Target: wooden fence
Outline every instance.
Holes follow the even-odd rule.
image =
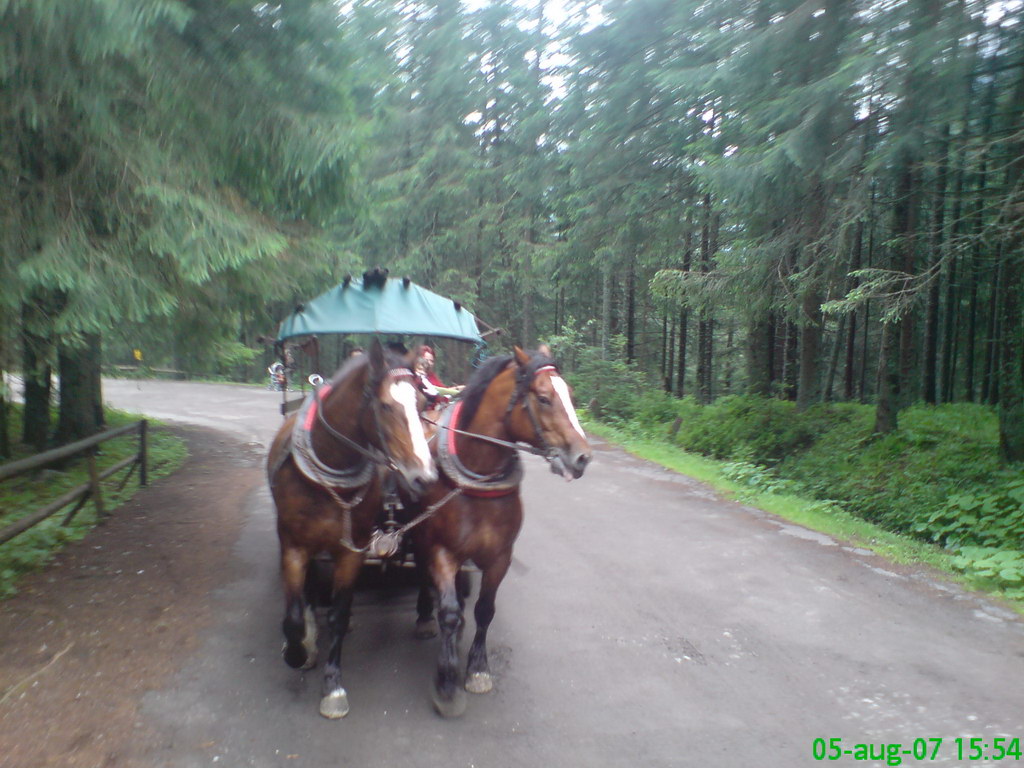
[[[40,509],[0,529],[0,544],[4,543],[46,519],[64,507],[76,501],[75,507],[65,517],[62,524],[67,525],[91,497],[99,520],[106,515],[103,505],[100,482],[126,468],[131,467],[118,488],[124,488],[134,471],[138,466],[140,485],[147,485],[147,420],[142,420],[125,426],[109,430],[46,452],[20,460],[0,465],[0,482],[19,475],[38,469],[75,455],[87,452],[89,482],[69,491]],[[101,473],[96,470],[95,449],[101,443],[132,432],[138,432],[139,446],[138,452],[108,468]]]

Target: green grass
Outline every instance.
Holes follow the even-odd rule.
[[[905,535],[892,532],[850,514],[833,502],[812,499],[782,490],[761,490],[731,479],[729,475],[730,463],[686,452],[666,440],[637,436],[626,429],[586,419],[586,429],[620,446],[632,454],[708,484],[726,496],[777,515],[784,519],[829,535],[842,542],[873,551],[897,563],[926,565],[942,572],[952,580],[970,588],[988,592],[1005,600],[1019,612],[1024,613],[1024,601],[985,588],[986,584],[968,578],[954,568],[954,556],[952,552]]]
[[[90,499],[79,511],[68,526],[62,525],[63,519],[75,504],[64,507],[47,519],[0,546],[0,600],[15,594],[18,579],[24,574],[45,565],[64,544],[82,539],[97,523],[95,508]],[[76,487],[88,482],[87,462],[83,456],[48,472],[42,470],[11,478],[0,485],[0,528],[44,506],[50,501]],[[150,419],[148,437],[148,477],[150,482],[172,473],[182,465],[187,455],[185,443]],[[104,510],[109,514],[129,500],[139,490],[137,470],[122,490],[116,490],[129,469],[124,469],[101,483]],[[138,451],[138,439],[134,433],[103,443],[97,456],[97,468],[100,472]],[[139,416],[117,411],[106,411],[107,428],[114,428],[139,420]],[[33,453],[22,446],[10,460],[15,460],[29,456]],[[19,418],[16,410],[10,414],[10,422],[17,425]]]

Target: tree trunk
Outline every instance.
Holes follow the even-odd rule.
[[[662,367],[662,373],[665,383],[665,391],[671,394],[673,389],[672,382],[672,376],[676,369],[676,324],[670,321],[668,311],[665,312],[665,348],[662,353],[665,357]]]
[[[820,378],[818,365],[822,334],[822,317],[820,296],[816,289],[808,289],[804,295],[800,328],[798,385],[797,390],[797,410],[802,411],[818,401],[820,392],[819,387]]]
[[[978,281],[982,259],[981,242],[989,173],[988,168],[988,146],[982,151],[977,176],[976,202],[970,215],[973,240],[970,259],[967,266],[969,285],[968,293],[969,297],[966,346],[964,353],[965,377],[965,399],[969,402],[973,402],[975,398],[977,311]],[[996,78],[992,77],[987,91],[981,135],[987,139],[991,137],[996,107]]]
[[[601,343],[601,353],[602,359],[608,359],[611,331],[611,310],[612,294],[611,266],[607,264],[603,264],[601,273],[602,279],[602,300],[601,333],[600,339]]]
[[[93,435],[102,428],[102,398],[99,383],[101,345],[99,334],[87,334],[80,346],[61,345],[58,354],[60,380],[59,384],[60,398],[58,424],[56,438],[60,445]]]
[[[897,182],[896,199],[894,207],[894,233],[899,251],[899,268],[907,275],[914,275],[916,271],[916,243],[918,216],[918,175],[915,161],[907,157]],[[896,386],[897,407],[902,407],[913,401],[915,393],[913,370],[916,347],[915,340],[915,316],[912,308],[907,308],[898,320],[899,348],[898,371],[899,375]]]
[[[799,369],[799,327],[793,321],[784,321],[784,345],[783,349],[782,372],[783,395],[786,400],[795,401],[798,395]]]
[[[989,310],[984,345],[984,360],[982,374],[980,402],[995,404],[994,392],[998,390],[997,380],[998,376],[999,341],[998,337],[1000,297],[1001,290],[1003,266],[1000,262],[999,250],[997,247],[997,262],[990,289],[989,302]]]
[[[732,390],[734,365],[734,359],[735,349],[734,345],[735,327],[734,321],[730,319],[727,325],[725,356],[722,384],[723,389],[726,394],[731,394]]]
[[[1021,294],[1024,289],[1022,277],[1022,263],[1024,255],[1021,251],[1021,238],[1017,236],[1015,247],[1008,250],[1004,268],[1004,287],[1001,305],[1001,323],[1003,328],[999,384],[999,404],[998,408],[1000,447],[1003,459],[1009,463],[1024,462],[1024,359],[1024,351],[1022,341],[1022,325]]]
[[[635,284],[636,280],[635,273],[636,256],[629,259],[627,270],[627,282],[626,289],[627,293],[626,322],[626,354],[627,362],[632,363],[636,360],[636,315]]]
[[[685,387],[686,377],[688,325],[689,313],[685,308],[680,311],[679,319],[677,357],[676,364],[676,395],[681,398],[686,394]]]
[[[714,322],[709,310],[702,307],[698,324],[698,356],[697,377],[698,401],[704,404],[711,404],[713,397],[713,342]],[[701,272],[707,274],[711,268],[711,263],[717,244],[717,217],[712,213],[710,193],[704,196],[704,220],[702,230],[701,255]]]
[[[769,318],[759,318],[752,321],[747,336],[747,392],[754,395],[767,396],[771,395],[772,379],[772,327],[775,321],[769,314]]]
[[[929,289],[927,302],[923,359],[923,397],[926,403],[933,404],[938,403],[938,385],[937,381],[938,361],[938,343],[940,316],[940,280],[936,274]],[[943,128],[943,142],[940,150],[941,158],[937,174],[934,202],[934,218],[931,230],[929,260],[933,269],[941,261],[945,243],[944,239],[946,195],[948,172],[949,137],[950,130],[948,122]]]
[[[897,412],[894,401],[896,384],[898,384],[898,370],[890,361],[891,353],[890,348],[892,344],[892,324],[882,322],[877,373],[877,401],[875,415],[874,432],[885,434],[895,431],[897,424]]]
[[[857,309],[849,313],[849,323],[846,332],[846,342],[843,395],[844,399],[848,401],[854,398],[856,374],[855,353],[857,334]],[[859,220],[856,226],[852,251],[850,267],[851,272],[859,270],[861,266],[863,247],[864,221]],[[851,277],[850,288],[855,289],[859,283],[859,278]]]
[[[22,441],[40,452],[46,448],[50,427],[51,369],[49,361],[52,350],[52,334],[50,328],[49,313],[45,310],[48,305],[43,296],[37,294],[22,306],[23,377],[24,389],[23,424]]]
[[[999,400],[998,410],[1001,454],[1007,463],[1024,462],[1024,315],[1022,315],[1021,297],[1024,285],[1024,240],[1019,221],[1011,220],[1002,222],[1012,233],[1003,250],[1003,278],[1001,322],[1002,338],[1000,359]],[[1006,189],[1015,193],[1024,178],[1024,142],[1017,140],[1010,146],[1010,161],[1006,175]],[[1024,98],[1024,63],[1023,61],[1010,103],[1015,107],[1014,124],[1019,126]],[[1019,194],[1015,204],[1021,205]]]
[[[848,319],[856,316],[851,313],[850,315],[844,315],[840,317],[833,344],[828,369],[826,375],[826,384],[824,394],[825,403],[833,401],[833,388],[838,369],[841,348],[844,346],[845,327]]]
[[[8,414],[7,395],[5,382],[0,381],[0,457],[8,459],[11,455],[11,450],[8,427]],[[0,368],[0,376],[4,373]]]
[[[684,306],[680,309],[678,333],[678,346],[676,382],[676,396],[683,397],[685,393],[689,310]],[[683,272],[687,272],[691,269],[692,253],[693,231],[692,213],[687,213],[688,224],[684,239],[682,268]]]
[[[960,296],[958,289],[958,270],[959,256],[954,252],[949,261],[945,276],[946,282],[942,339],[941,366],[939,377],[941,388],[939,398],[944,402],[953,402],[955,398],[955,379],[959,332]],[[947,243],[956,241],[963,228],[962,215],[964,178],[964,157],[967,149],[961,147],[958,155],[951,211],[951,232]]]

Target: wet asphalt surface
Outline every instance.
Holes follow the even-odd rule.
[[[516,561],[498,595],[497,613],[489,637],[495,692],[471,698],[464,718],[448,722],[434,715],[427,695],[438,641],[414,641],[415,590],[400,578],[375,582],[359,593],[343,658],[352,714],[338,722],[318,716],[320,669],[301,673],[287,668],[279,656],[281,608],[273,511],[266,487],[254,491],[246,503],[247,524],[232,553],[240,577],[209,595],[219,618],[169,685],[146,695],[141,713],[162,738],[161,766],[367,766],[510,768],[514,766],[798,766],[823,764],[814,759],[815,739],[841,738],[842,756],[833,765],[1024,765],[1010,758],[996,764],[993,738],[1024,737],[1024,623],[1013,612],[917,569],[909,569],[719,496],[709,488],[597,442],[594,461],[583,478],[570,484],[549,473],[541,461],[529,456],[523,493],[527,519],[516,549]],[[280,422],[277,393],[248,387],[170,382],[106,381],[104,398],[114,406],[168,420],[216,428],[242,441],[266,446]],[[867,745],[901,744],[889,761],[870,760]],[[966,760],[971,737],[983,738],[983,759]],[[926,760],[913,759],[914,739],[943,739],[928,742]],[[463,654],[472,635],[472,614],[468,611]],[[958,759],[957,737],[964,737],[964,759]]]

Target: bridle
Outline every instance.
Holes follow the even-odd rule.
[[[558,372],[558,368],[553,364],[545,364],[531,373],[527,370],[517,373],[517,383],[503,417],[503,424],[507,432],[511,432],[510,418],[516,405],[525,400],[525,408],[535,433],[536,440],[544,447],[539,448],[527,443],[508,441],[464,430],[420,416],[423,420],[441,429],[514,450],[540,456],[551,462],[558,452],[546,439],[535,410],[528,396],[532,389],[532,381],[535,376],[546,371]]]
[[[532,384],[538,374],[549,371],[558,374],[559,370],[555,364],[549,363],[539,367],[531,373],[528,369],[517,372],[517,385],[505,413],[504,421],[506,429],[510,431],[509,419],[516,405],[521,401],[525,404],[525,409],[535,433],[535,439],[542,445],[540,449],[530,446],[537,455],[542,455],[550,463],[558,452],[546,439],[534,406],[529,396],[532,391]]]
[[[374,391],[388,377],[397,380],[408,378],[415,388],[415,375],[411,370],[404,368],[391,368],[378,379],[368,378],[364,385],[359,409],[361,413],[369,402],[380,448],[367,448],[335,429],[327,420],[324,412],[322,396],[323,385],[314,388],[313,393],[318,423],[326,430],[329,435],[360,455],[364,460],[383,466],[392,472],[398,473],[400,470],[389,449],[380,414],[380,399],[374,396]]]

